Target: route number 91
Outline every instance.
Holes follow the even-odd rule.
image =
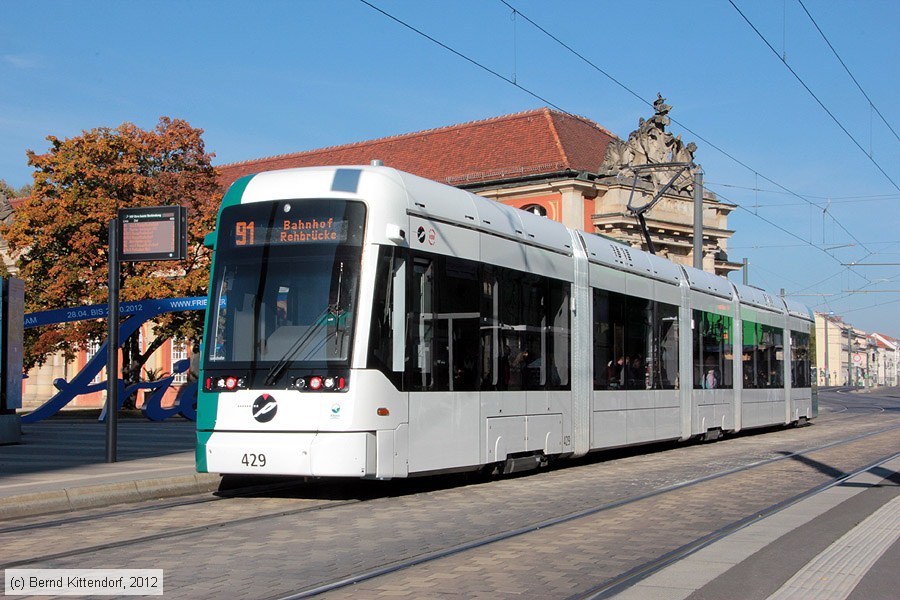
[[[265,454],[245,453],[242,458],[241,462],[244,466],[251,467],[266,467],[266,458]]]

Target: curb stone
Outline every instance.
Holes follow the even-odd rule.
[[[130,503],[177,496],[212,492],[218,490],[222,477],[217,474],[197,474],[155,479],[136,480],[87,486],[79,486],[49,491],[0,498],[0,520],[36,516],[52,513],[103,507],[123,503]]]

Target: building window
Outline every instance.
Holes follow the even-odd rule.
[[[171,363],[174,372],[176,361],[183,360],[189,359],[187,341],[183,338],[172,339],[171,344]],[[185,384],[188,380],[188,371],[176,374],[173,380],[173,384]]]
[[[88,343],[86,351],[86,364],[90,362],[93,357],[97,354],[102,344],[97,339],[91,339]],[[100,369],[97,374],[90,383],[93,384],[98,384],[105,380],[106,369]]]
[[[522,210],[529,212],[538,216],[547,217],[547,210],[544,206],[537,204],[531,204],[521,207],[521,211]]]

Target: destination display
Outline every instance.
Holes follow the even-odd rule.
[[[340,245],[362,245],[365,216],[365,207],[362,203],[339,200],[304,200],[242,205],[228,208],[223,214],[220,226],[226,235],[227,247],[237,250],[267,246],[293,246],[315,244]]]
[[[122,209],[118,210],[119,236],[119,260],[128,262],[164,260],[183,260],[186,256],[186,208],[179,206],[162,206],[130,209]]]
[[[271,227],[265,222],[239,220],[234,223],[233,234],[234,246],[238,247],[268,244],[276,245],[281,244],[330,243],[338,244],[347,242],[348,232],[348,224],[346,220],[336,220],[332,217],[319,219],[315,218],[294,220],[288,219],[281,220]]]

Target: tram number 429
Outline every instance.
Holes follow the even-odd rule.
[[[241,462],[244,466],[251,467],[266,467],[266,458],[265,454],[245,453],[242,458]]]

